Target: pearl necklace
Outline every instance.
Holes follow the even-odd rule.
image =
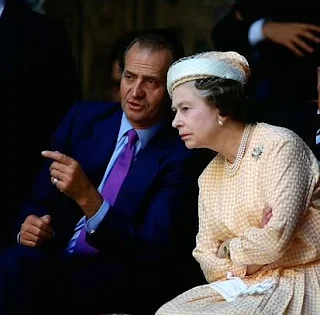
[[[227,159],[225,157],[224,160],[225,172],[226,172],[228,176],[234,176],[237,172],[239,168],[246,149],[247,142],[249,137],[251,128],[251,124],[247,124],[245,127],[240,144],[236,158],[233,164],[229,163]]]

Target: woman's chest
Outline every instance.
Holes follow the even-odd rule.
[[[207,215],[212,225],[212,231],[218,239],[222,239],[240,236],[246,229],[253,226],[257,227],[261,226],[263,218],[263,210],[266,205],[261,180],[258,173],[248,169],[243,169],[234,177],[221,176],[212,179],[212,184],[204,186],[202,196]]]

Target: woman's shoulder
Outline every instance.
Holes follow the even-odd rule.
[[[291,146],[296,149],[302,150],[306,150],[307,152],[311,153],[311,151],[307,144],[293,131],[287,128],[268,124],[266,123],[257,123],[255,131],[253,137],[253,145],[257,146],[257,145],[265,148],[274,148],[272,149],[280,148],[286,146]]]
[[[264,141],[282,143],[289,141],[294,141],[303,142],[303,140],[293,131],[287,128],[273,125],[260,122],[262,123],[257,123],[256,132],[256,136],[264,140]]]
[[[252,146],[262,148],[262,150],[266,156],[277,156],[280,154],[289,156],[292,158],[295,156],[303,156],[313,164],[315,158],[313,153],[309,146],[294,132],[291,130],[283,127],[271,125],[266,123],[257,123],[256,129],[253,137]]]

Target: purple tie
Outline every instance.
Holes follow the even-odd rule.
[[[128,138],[128,142],[120,154],[115,163],[107,179],[101,192],[102,196],[108,201],[110,205],[114,205],[119,191],[122,184],[127,174],[134,156],[135,144],[138,140],[138,136],[137,132],[133,128],[127,132]],[[97,253],[97,250],[85,242],[86,231],[85,226],[83,226],[80,233],[75,245],[74,249],[74,253],[85,254],[92,254]]]
[[[121,186],[127,174],[131,164],[134,154],[135,144],[138,140],[138,136],[137,132],[133,129],[128,131],[128,142],[119,156],[111,171],[107,180],[101,192],[102,196],[111,204],[109,205],[114,205],[116,199]]]

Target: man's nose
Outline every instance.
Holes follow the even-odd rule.
[[[142,86],[142,82],[138,81],[136,81],[133,85],[132,89],[132,93],[133,97],[142,97],[144,95],[144,91]]]

